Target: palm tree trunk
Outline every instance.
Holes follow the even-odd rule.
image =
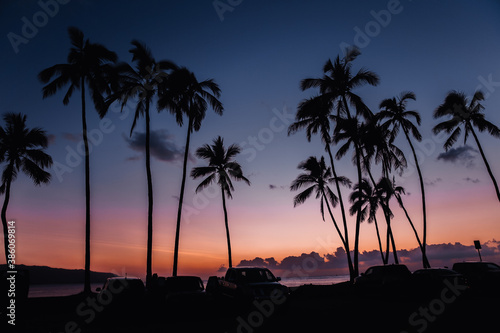
[[[384,213],[384,215],[386,219],[387,226],[386,247],[386,263],[388,263],[388,260],[390,251],[390,247],[389,242],[391,243],[392,247],[394,260],[395,264],[399,264],[396,247],[394,238],[391,225],[390,216],[387,211],[386,213],[385,210],[387,209],[383,207]]]
[[[189,118],[188,131],[186,141],[185,151],[183,165],[183,172],[181,184],[181,188],[180,192],[178,209],[175,240],[174,251],[173,271],[172,275],[177,277],[178,257],[179,246],[180,226],[182,209],[184,193],[186,177],[187,167],[187,162],[189,150],[190,137],[192,130],[192,126],[193,120],[191,117]]]
[[[146,126],[146,140],[145,144],[146,154],[146,170],[147,176],[148,198],[148,221],[147,256],[147,263],[146,286],[150,287],[152,276],[152,249],[153,227],[153,194],[152,179],[150,157],[150,123],[149,104],[147,101],[145,110]]]
[[[401,208],[402,208],[411,226],[416,238],[422,253],[422,257],[423,263],[424,268],[429,268],[431,267],[425,252],[423,249],[423,245],[418,234],[416,229],[405,207],[404,206],[402,199],[399,194],[396,193],[395,195]]]
[[[350,281],[353,282],[355,277],[351,258],[349,240],[348,235],[348,231],[346,215],[339,183],[337,174],[334,165],[334,161],[332,153],[330,148],[330,144],[326,142],[326,148],[330,159],[332,171],[335,181],[339,203],[341,210],[342,217],[344,230],[344,245],[347,257],[350,277]]]
[[[326,195],[323,192],[323,198],[325,201],[331,218],[336,230],[338,233],[345,248],[345,239],[342,234],[334,217],[327,199]]]
[[[6,213],[8,205],[10,198],[10,192],[11,182],[9,178],[6,182],[6,185],[4,201],[3,206],[1,212],[1,217],[3,229],[4,237],[4,244],[6,263],[8,263],[8,256],[9,252],[8,243],[8,226],[6,217]]]
[[[229,229],[228,225],[228,221],[226,205],[225,197],[224,192],[224,190],[221,186],[222,199],[223,207],[225,222],[226,234],[227,238],[228,254],[228,260],[229,268],[232,268],[232,261],[231,246]]]
[[[83,76],[81,79],[81,87],[82,109],[82,128],[84,145],[85,161],[85,197],[86,207],[85,240],[85,259],[84,282],[84,293],[88,295],[91,291],[90,282],[90,173],[89,150],[87,132],[86,116],[85,95],[85,79]]]
[[[353,265],[354,269],[354,273],[357,277],[359,274],[359,238],[360,234],[361,214],[361,205],[360,205],[357,212],[356,221],[355,233],[354,254],[354,261]],[[358,184],[361,184],[362,180],[362,174],[360,157],[360,150],[356,143],[355,149],[358,177]],[[359,190],[359,197],[362,198],[362,190],[360,185]]]
[[[422,253],[422,262],[424,268],[430,268],[430,266],[426,256],[426,248],[427,230],[426,205],[424,183],[422,173],[419,165],[417,156],[413,145],[408,134],[407,129],[403,127],[404,132],[407,140],[411,148],[417,170],[418,175],[421,189],[422,205],[423,217],[423,241],[420,245]],[[417,239],[421,243],[415,229],[414,229]],[[413,228],[414,228],[413,224],[410,222]]]
[[[475,132],[473,129],[472,125],[469,125],[470,128],[477,145],[486,167],[490,177],[494,185],[498,200],[500,201],[500,193],[499,188],[488,163],[481,145]]]
[[[374,215],[374,222],[375,224],[377,237],[379,246],[379,250],[381,255],[382,261],[384,265],[387,264],[387,260],[386,262],[383,252],[383,249],[381,241],[380,233],[379,232],[378,223],[376,218]]]

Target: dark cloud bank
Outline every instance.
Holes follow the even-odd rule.
[[[279,263],[274,257],[264,258],[257,257],[250,260],[242,260],[237,266],[253,266],[268,267],[279,276],[286,277],[303,277],[344,274],[348,274],[346,252],[342,247],[338,247],[334,253],[329,253],[322,255],[314,251],[308,254],[303,253],[299,256],[290,256],[286,257]],[[432,244],[427,246],[427,255],[432,266],[437,267],[452,266],[454,262],[473,260],[478,260],[478,255],[474,245],[464,245],[458,242],[453,244],[452,243]],[[405,264],[413,271],[422,267],[421,258],[421,252],[419,248],[409,250],[403,249],[398,251],[399,262]],[[500,262],[500,242],[492,240],[482,244],[481,254],[484,261]],[[371,251],[364,251],[359,255],[360,271],[362,272],[370,266],[382,264],[379,250],[373,250]],[[390,259],[392,263],[393,257],[391,252]],[[220,271],[224,271],[224,267],[220,267]]]

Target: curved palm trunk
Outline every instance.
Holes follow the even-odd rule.
[[[85,259],[84,282],[84,293],[88,294],[91,292],[90,279],[90,173],[89,150],[87,132],[86,116],[85,95],[85,81],[83,76],[81,79],[81,87],[82,109],[82,126],[84,146],[85,160],[85,199],[86,205],[85,240]]]
[[[8,226],[6,217],[6,213],[8,205],[10,199],[10,195],[11,181],[7,179],[6,185],[4,201],[3,206],[1,212],[1,217],[3,229],[4,237],[4,243],[5,255],[6,263],[8,263],[8,255],[9,251],[8,246]]]
[[[232,261],[231,246],[229,229],[228,225],[228,221],[226,205],[225,197],[224,192],[224,190],[221,186],[222,199],[223,207],[225,222],[226,234],[227,238],[228,254],[228,260],[229,268],[232,268]]]
[[[472,133],[484,162],[490,177],[494,185],[498,200],[500,201],[500,193],[498,185],[494,176],[488,163],[481,145],[475,132],[472,127],[469,123],[470,130],[471,128],[471,133]]]
[[[423,245],[418,234],[414,225],[405,207],[404,206],[402,199],[399,194],[395,194],[396,199],[397,199],[400,206],[403,210],[411,226],[416,238],[422,253],[422,257],[424,268],[429,268],[431,267],[425,252],[423,249]]]
[[[177,218],[176,231],[174,250],[173,272],[172,275],[177,277],[178,257],[179,246],[180,226],[182,209],[186,177],[187,167],[187,163],[189,148],[190,138],[192,130],[192,123],[193,121],[191,117],[189,118],[188,131],[186,141],[185,151],[183,165],[183,171],[179,201]]]
[[[146,140],[145,144],[146,154],[146,171],[147,175],[148,197],[148,223],[147,256],[147,263],[146,286],[148,287],[150,286],[152,275],[152,249],[153,227],[153,196],[152,179],[150,159],[150,123],[149,106],[149,102],[147,102],[145,111],[146,125]]]
[[[407,140],[410,146],[415,162],[419,179],[421,190],[422,203],[423,219],[423,240],[421,244],[418,236],[411,220],[410,223],[415,232],[417,239],[419,242],[422,253],[422,262],[424,268],[430,268],[430,266],[426,256],[426,248],[427,230],[426,205],[424,183],[422,173],[420,168],[415,150],[407,131],[406,128],[403,127],[404,132]]]
[[[384,256],[384,253],[381,241],[380,233],[379,232],[378,223],[376,218],[374,215],[374,221],[376,229],[377,238],[378,240],[379,250],[381,255],[382,261],[384,265],[388,263],[387,262]]]
[[[354,272],[350,251],[350,247],[349,243],[347,222],[346,215],[339,183],[337,174],[334,165],[333,155],[332,154],[329,143],[327,143],[326,148],[329,155],[330,161],[331,163],[332,173],[334,177],[340,206],[341,210],[342,217],[344,230],[344,247],[346,252],[350,277],[350,281],[353,282],[355,277]],[[332,217],[333,220],[333,214]]]
[[[345,248],[345,239],[342,234],[334,217],[327,199],[326,198],[325,194],[323,192],[323,198],[325,201],[331,218],[336,230],[338,233]]]
[[[357,277],[359,274],[359,238],[360,234],[361,214],[361,206],[359,206],[356,218],[355,236],[354,249],[354,264],[353,262],[354,273]],[[356,143],[355,149],[358,177],[358,184],[361,184],[362,180],[362,174],[360,157],[360,151]],[[362,198],[362,191],[360,185],[359,190],[359,197]]]

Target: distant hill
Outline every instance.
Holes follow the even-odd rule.
[[[84,283],[84,269],[69,269],[55,268],[44,266],[36,266],[16,265],[16,270],[28,270],[30,277],[30,284],[54,284],[77,283]],[[107,278],[117,276],[111,273],[95,272],[91,271],[90,274],[91,283],[99,283],[104,282]],[[0,271],[6,271],[8,266],[4,264],[0,266]]]

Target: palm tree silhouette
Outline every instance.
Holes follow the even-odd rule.
[[[343,200],[340,188],[339,178],[336,172],[333,156],[331,150],[331,145],[332,141],[330,133],[330,120],[335,120],[335,116],[331,115],[331,109],[332,103],[321,96],[317,96],[303,101],[299,104],[294,123],[289,126],[288,131],[288,135],[295,133],[299,130],[305,128],[308,141],[311,141],[312,134],[320,133],[322,142],[325,144],[325,149],[330,157],[331,169],[337,192],[337,196],[341,210],[343,225],[344,228],[345,248],[347,256],[351,282],[355,277],[352,265],[352,261],[350,252],[347,222]]]
[[[361,211],[361,221],[364,221],[368,214],[368,223],[374,222],[378,241],[379,249],[381,256],[383,264],[387,264],[386,258],[384,256],[384,252],[382,246],[376,214],[377,211],[382,199],[379,194],[380,194],[375,188],[371,186],[367,179],[363,179],[361,184],[357,184],[353,187],[353,191],[350,196],[350,201],[352,204],[349,211],[351,215],[355,214],[359,211]],[[360,192],[359,187],[362,187]]]
[[[323,77],[319,78],[308,78],[301,81],[301,89],[306,90],[312,88],[319,88],[321,96],[332,103],[332,108],[336,110],[337,122],[337,128],[342,118],[352,119],[352,116],[349,109],[349,105],[353,106],[356,112],[355,115],[369,119],[372,117],[372,113],[359,96],[351,91],[355,88],[368,84],[374,86],[378,85],[379,79],[377,74],[367,69],[361,68],[356,74],[352,70],[352,62],[361,54],[358,48],[352,47],[346,50],[344,57],[337,56],[333,62],[329,59],[325,64],[323,68]],[[359,236],[359,231],[360,219],[357,215],[356,222],[356,229],[354,249],[354,261],[353,268],[355,277],[359,274],[358,264]],[[361,164],[356,162],[358,169],[358,183],[361,183]],[[354,142],[356,154],[361,152],[358,142]],[[335,137],[338,132],[336,128],[333,138],[337,143],[338,141]],[[358,215],[362,214],[359,210]]]
[[[294,198],[294,207],[305,202],[314,192],[316,199],[320,199],[320,210],[323,221],[324,221],[324,205],[325,203],[336,230],[342,242],[345,249],[348,249],[346,239],[342,233],[333,215],[330,205],[330,203],[335,207],[338,202],[338,198],[329,187],[328,184],[335,182],[330,168],[325,165],[324,157],[322,156],[319,161],[313,155],[306,160],[301,162],[298,166],[299,169],[306,171],[305,173],[300,173],[290,186],[290,191],[296,191],[302,188],[307,187],[306,189],[298,194]],[[350,181],[345,177],[339,177],[338,181],[342,184],[350,186]],[[348,264],[351,265],[350,260],[350,256],[347,256]]]
[[[442,131],[451,134],[444,144],[445,151],[448,151],[458,139],[462,131],[461,125],[464,124],[464,143],[465,145],[469,134],[472,134],[475,140],[490,177],[494,185],[498,200],[500,201],[500,193],[498,185],[487,160],[485,154],[474,129],[475,126],[481,132],[487,131],[490,134],[498,138],[500,137],[500,129],[495,125],[486,119],[483,112],[484,106],[479,102],[484,100],[484,95],[482,91],[476,91],[470,101],[463,92],[451,91],[446,97],[444,101],[434,112],[434,118],[448,117],[449,119],[437,124],[432,130],[436,134]]]
[[[352,71],[352,63],[361,53],[357,47],[347,49],[342,59],[338,54],[333,63],[330,59],[325,63],[323,69],[324,75],[320,78],[308,78],[301,81],[301,89],[304,90],[312,88],[320,88],[320,95],[332,102],[334,107],[337,111],[337,116],[351,117],[349,109],[349,105],[354,107],[357,115],[360,115],[366,118],[370,118],[372,113],[359,96],[352,92],[352,89],[368,84],[374,86],[378,85],[379,79],[377,74],[367,69],[361,68],[355,75]]]
[[[215,182],[220,186],[221,190],[227,240],[228,250],[228,257],[229,267],[232,268],[232,259],[230,237],[226,204],[226,196],[231,199],[234,188],[232,184],[231,178],[237,181],[241,180],[250,185],[250,181],[243,176],[242,169],[238,162],[233,159],[236,155],[240,153],[240,147],[235,144],[230,145],[226,150],[224,146],[223,138],[218,136],[213,142],[211,146],[206,144],[196,150],[196,156],[203,159],[208,160],[208,166],[192,168],[191,177],[194,179],[201,177],[207,177],[196,187],[196,192],[200,191]]]
[[[390,250],[389,242],[392,246],[394,260],[395,264],[399,263],[396,246],[393,233],[392,231],[391,220],[394,216],[390,207],[390,200],[396,193],[400,193],[405,190],[401,187],[395,187],[393,183],[386,177],[382,177],[376,185],[377,193],[380,198],[380,204],[383,211],[387,226],[386,245],[386,263],[388,261]]]
[[[11,188],[11,184],[17,177],[20,170],[24,173],[38,186],[44,183],[49,183],[51,177],[49,173],[43,169],[52,166],[52,158],[43,151],[48,145],[48,139],[45,131],[37,127],[30,129],[26,127],[26,115],[9,113],[3,115],[5,123],[5,128],[0,128],[0,162],[6,162],[2,175],[2,184],[0,187],[0,193],[5,195],[1,212],[1,216],[4,236],[4,243],[6,262],[8,262],[8,228],[6,214],[10,198]]]
[[[167,109],[176,116],[177,123],[182,126],[184,113],[188,118],[188,125],[183,165],[183,171],[177,217],[175,243],[174,247],[173,276],[177,276],[178,258],[181,216],[184,194],[187,169],[187,163],[189,151],[190,138],[193,131],[199,131],[202,121],[205,117],[208,103],[217,114],[222,115],[223,111],[222,103],[218,99],[220,96],[220,89],[213,79],[210,79],[199,82],[193,73],[183,66],[173,71],[169,77],[166,85],[166,89],[162,90],[158,103],[159,109]]]
[[[103,45],[96,43],[91,43],[78,28],[70,27],[68,30],[72,46],[67,57],[67,63],[63,64],[57,64],[42,71],[37,75],[40,81],[48,84],[43,87],[43,98],[54,95],[59,90],[69,84],[69,87],[63,99],[63,104],[67,105],[75,89],[80,89],[81,93],[82,115],[82,130],[84,146],[85,162],[85,189],[86,211],[85,244],[85,270],[84,293],[90,293],[90,183],[90,165],[86,118],[86,108],[85,85],[87,85],[90,92],[91,97],[96,109],[102,108],[104,104],[104,100],[103,93],[110,93],[109,79],[111,71],[112,65],[117,59],[116,53],[110,51]],[[55,77],[50,83],[48,82]]]
[[[417,141],[421,141],[422,137],[416,126],[412,122],[409,118],[413,118],[419,126],[421,122],[420,114],[416,111],[406,109],[409,100],[416,100],[416,95],[412,92],[403,92],[397,97],[383,100],[380,104],[381,111],[377,113],[376,118],[381,121],[387,119],[381,126],[391,131],[391,137],[389,141],[393,143],[401,128],[411,149],[419,178],[421,191],[423,218],[423,240],[421,249],[422,251],[422,261],[424,269],[430,267],[426,254],[427,224],[426,204],[424,182],[422,174],[414,146],[410,137],[410,133]]]
[[[135,62],[135,68],[126,63],[121,63],[116,66],[113,79],[115,87],[113,92],[107,99],[104,107],[100,109],[100,117],[104,117],[109,107],[113,102],[118,101],[121,105],[122,110],[131,98],[136,104],[134,118],[130,132],[131,137],[140,116],[145,118],[145,152],[148,198],[148,211],[147,228],[148,228],[146,268],[146,285],[150,286],[152,275],[152,249],[153,227],[153,190],[150,155],[150,108],[153,101],[159,90],[165,83],[168,76],[168,71],[178,68],[175,64],[166,60],[158,61],[154,58],[150,49],[143,43],[134,39],[131,43],[133,47],[129,52],[133,54],[132,61]]]

